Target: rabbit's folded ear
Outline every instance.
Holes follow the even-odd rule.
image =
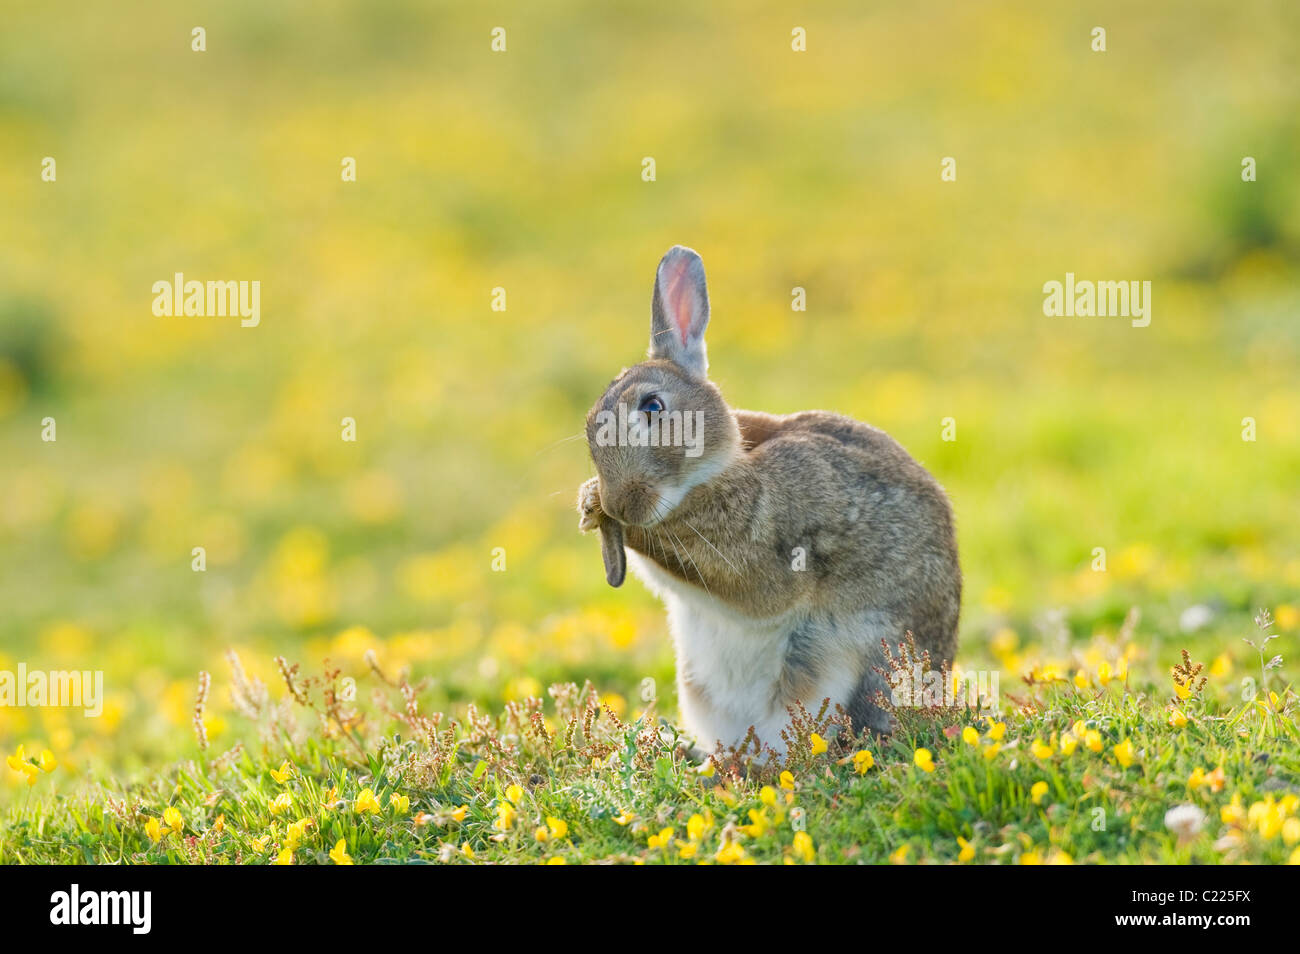
[[[709,318],[709,306],[705,275],[701,257],[693,250],[679,245],[672,248],[661,260],[658,267],[652,302],[652,324],[649,357],[672,361],[693,375],[704,377],[708,371],[704,335]]]

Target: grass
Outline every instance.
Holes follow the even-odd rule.
[[[31,794],[7,813],[0,863],[452,863],[1300,863],[1300,753],[1296,695],[1273,658],[1275,623],[1260,616],[1249,653],[1222,652],[1206,665],[1181,652],[1168,668],[1142,651],[1135,612],[1113,639],[1099,638],[1057,660],[1024,654],[1010,630],[998,634],[999,674],[1023,670],[1021,684],[1002,688],[998,709],[982,715],[963,700],[929,699],[924,706],[896,708],[897,729],[887,738],[854,739],[841,719],[827,713],[795,712],[783,760],[722,753],[701,763],[684,759],[675,730],[654,701],[623,718],[591,685],[559,684],[488,713],[471,706],[454,717],[423,711],[420,686],[388,676],[370,656],[371,704],[348,703],[350,678],[336,667],[310,678],[280,659],[280,692],[273,693],[232,655],[231,697],[260,740],[220,750],[207,741],[208,677],[199,677],[193,756],[130,787],[111,782],[50,800],[39,795],[49,773],[33,767]],[[911,671],[903,655],[893,670]]]

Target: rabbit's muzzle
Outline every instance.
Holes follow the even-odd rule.
[[[643,481],[630,480],[611,487],[603,481],[601,489],[601,505],[604,512],[622,524],[634,526],[647,526],[657,522],[660,516],[657,510],[660,496],[651,485]]]

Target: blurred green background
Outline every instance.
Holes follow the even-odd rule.
[[[584,413],[612,376],[644,354],[653,266],[678,241],[702,252],[711,284],[711,371],[733,405],[782,412],[823,406],[886,428],[939,477],[954,499],[967,584],[962,637],[970,655],[1007,624],[1031,639],[1036,618],[1063,606],[1077,636],[1116,623],[1135,601],[1166,627],[1193,602],[1234,610],[1298,602],[1300,508],[1300,8],[1293,1],[1098,3],[1086,12],[1043,2],[683,3],[200,2],[122,2],[7,7],[0,56],[0,668],[104,668],[111,703],[104,719],[0,709],[0,744],[49,739],[67,764],[139,764],[184,749],[196,670],[223,674],[227,646],[270,681],[274,653],[314,666],[324,656],[364,673],[362,653],[433,678],[435,701],[494,700],[589,676],[620,705],[652,674],[670,698],[671,658],[661,611],[636,582],[616,592],[604,585],[596,541],[575,533],[574,490],[592,471],[579,433]],[[180,271],[190,278],[262,282],[261,327],[242,329],[236,319],[153,317],[151,284]],[[1070,271],[1082,279],[1153,281],[1153,322],[1044,317],[1042,285]],[[340,182],[342,157],[356,157],[358,182]],[[1242,156],[1258,160],[1258,182],[1241,182]],[[492,27],[507,28],[507,53],[490,51]],[[957,181],[940,182],[942,157],[957,158]],[[1106,53],[1090,50],[1092,27],[1108,29]],[[192,27],[207,29],[207,52],[190,51]],[[207,547],[207,572],[191,571],[193,546]],[[57,418],[57,443],[40,441],[44,417]],[[1091,571],[1093,547],[1107,548],[1107,573]],[[791,52],[793,27],[806,28],[808,52]],[[57,183],[40,180],[44,156],[57,159]],[[808,311],[790,310],[793,287],[807,289]],[[358,441],[340,440],[342,418],[356,418]],[[957,441],[941,441],[942,418],[957,418]],[[492,548],[506,548],[507,571],[491,571]],[[641,181],[644,156],[656,158],[657,182]],[[1241,440],[1243,417],[1257,420],[1258,441]],[[507,289],[507,311],[489,308],[496,286]]]

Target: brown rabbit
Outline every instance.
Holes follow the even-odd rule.
[[[872,701],[887,685],[872,668],[880,664],[882,639],[895,646],[909,630],[937,664],[951,661],[956,648],[961,582],[952,511],[942,487],[894,439],[870,425],[822,410],[781,416],[730,409],[708,374],[704,335],[710,314],[702,260],[693,250],[676,245],[660,260],[654,285],[649,357],[613,380],[586,418],[587,439],[598,475],[582,485],[577,496],[581,530],[602,529],[608,581],[621,584],[625,544],[632,569],[665,603],[676,652],[679,699],[683,723],[705,749],[738,746],[753,725],[761,742],[783,752],[780,734],[796,701],[815,712],[826,697],[848,710],[856,729],[889,730],[889,719]]]

